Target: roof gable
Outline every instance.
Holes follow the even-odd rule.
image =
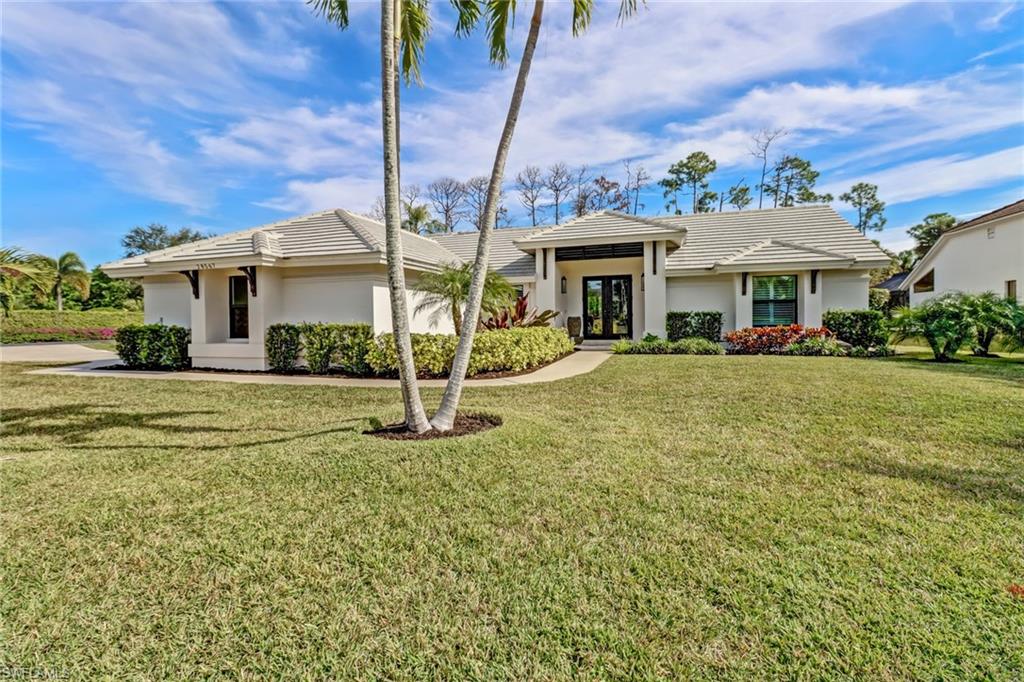
[[[657,219],[631,215],[606,210],[581,216],[562,224],[546,228],[515,241],[521,249],[539,248],[547,244],[576,242],[597,243],[615,243],[651,240],[667,240],[679,245],[683,240],[686,231]]]
[[[198,263],[224,263],[228,265],[241,261],[251,264],[272,264],[282,259],[305,258],[347,258],[376,263],[384,259],[386,238],[384,225],[369,218],[342,209],[332,209],[185,244],[112,262],[102,267],[107,270],[122,271],[156,269],[160,271],[191,267]],[[444,262],[460,263],[460,258],[434,241],[403,230],[402,235],[403,253],[409,264],[423,268],[433,268]]]

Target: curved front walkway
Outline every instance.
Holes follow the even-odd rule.
[[[354,378],[325,376],[293,375],[199,371],[158,372],[153,371],[110,370],[100,368],[118,364],[118,360],[99,360],[83,364],[32,370],[30,374],[160,380],[209,381],[252,384],[298,385],[324,385],[344,387],[399,387],[399,380],[390,379]],[[611,354],[606,351],[579,351],[528,374],[500,378],[478,379],[468,379],[465,386],[502,386],[545,383],[589,373],[603,363]],[[443,379],[420,380],[420,387],[443,387],[447,381]]]

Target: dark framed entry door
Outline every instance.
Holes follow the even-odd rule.
[[[583,299],[584,322],[583,328],[584,338],[591,339],[615,339],[632,337],[632,275],[614,275],[612,276],[595,276],[583,278]]]

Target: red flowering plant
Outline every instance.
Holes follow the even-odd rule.
[[[751,327],[736,330],[725,335],[725,339],[729,344],[729,352],[733,354],[782,354],[787,346],[812,338],[831,338],[832,334],[826,327],[805,328],[801,325],[794,324],[786,326]]]

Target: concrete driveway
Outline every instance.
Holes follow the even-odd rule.
[[[0,345],[0,362],[68,362],[68,363],[115,359],[117,355],[110,351],[94,349],[79,344],[67,343],[33,343],[31,344]]]

